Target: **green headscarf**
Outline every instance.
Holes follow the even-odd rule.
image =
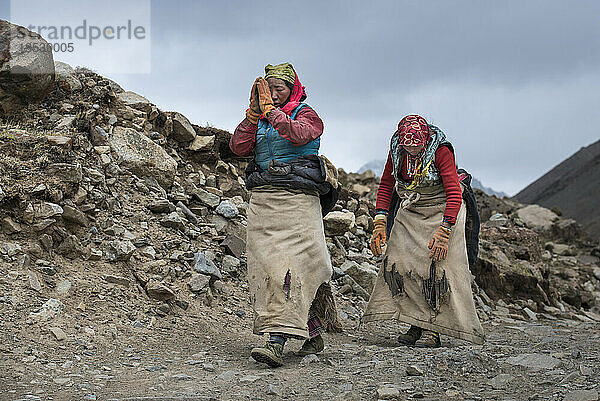
[[[278,78],[290,83],[293,85],[295,82],[295,72],[293,67],[291,63],[284,63],[273,66],[269,63],[265,68],[265,79],[272,78]]]

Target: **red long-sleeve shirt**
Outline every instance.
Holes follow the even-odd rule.
[[[267,119],[270,123],[277,131],[280,136],[290,141],[295,146],[301,146],[317,138],[323,133],[324,127],[322,120],[312,108],[305,106],[297,114],[295,120],[279,109],[275,109],[268,113]],[[239,156],[248,156],[255,148],[257,125],[252,123],[246,118],[236,127],[229,144],[232,151]]]
[[[444,188],[447,200],[443,218],[450,224],[454,224],[462,203],[462,193],[459,182],[453,153],[448,147],[442,146],[436,151],[434,163],[440,174]],[[396,181],[392,174],[393,170],[393,165],[390,152],[388,156],[377,192],[376,209],[388,210],[390,203],[393,189],[395,185]],[[408,175],[407,162],[407,158],[405,158],[401,169],[402,178],[406,181],[411,181],[413,177]]]

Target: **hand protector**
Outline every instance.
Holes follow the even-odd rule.
[[[380,256],[382,253],[382,246],[387,242],[386,233],[386,228],[387,216],[383,214],[377,214],[374,219],[374,227],[371,239],[370,246],[372,253],[376,256]]]
[[[258,92],[259,106],[260,110],[264,116],[267,116],[269,112],[275,108],[272,101],[271,94],[269,86],[267,82],[263,77],[259,77],[257,87]]]
[[[257,124],[260,117],[261,111],[259,105],[258,88],[258,83],[260,78],[257,78],[254,82],[251,90],[250,97],[250,102],[248,110],[246,112],[246,117],[252,124]]]
[[[451,231],[447,228],[440,226],[430,241],[427,247],[431,250],[429,257],[435,262],[446,259],[448,252],[448,244],[450,236]]]

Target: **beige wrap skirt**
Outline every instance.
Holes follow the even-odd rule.
[[[468,264],[465,236],[466,209],[463,201],[449,242],[447,259],[433,263],[429,257],[428,243],[442,222],[446,201],[443,185],[426,188],[418,188],[418,192],[414,191],[398,190],[402,205],[397,212],[384,255],[382,265],[362,321],[367,322],[388,319],[396,319],[406,323],[478,344],[483,344],[484,334],[474,305],[471,287],[471,275]]]
[[[254,313],[254,325],[253,330],[254,334],[273,333],[282,333],[295,338],[309,338],[307,323],[310,308],[319,287],[330,279],[332,274],[332,266],[325,239],[319,195],[268,186],[252,189],[247,219],[247,261],[251,303]]]

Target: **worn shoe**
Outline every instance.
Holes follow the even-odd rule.
[[[275,342],[267,342],[264,347],[256,347],[251,350],[251,356],[254,360],[258,362],[265,363],[271,367],[278,367],[283,365],[282,355],[283,351],[283,345]]]
[[[418,347],[433,348],[441,347],[441,342],[439,333],[427,330],[423,330],[423,332],[420,339],[417,340],[414,345]]]
[[[417,340],[421,337],[423,330],[420,328],[416,326],[411,325],[411,326],[408,331],[404,334],[402,334],[398,337],[398,341],[402,344],[407,345],[414,345]]]
[[[316,354],[323,351],[324,347],[324,342],[322,337],[323,336],[319,335],[315,337],[307,340],[306,340],[300,350],[295,355],[301,356],[305,356],[311,354]]]

